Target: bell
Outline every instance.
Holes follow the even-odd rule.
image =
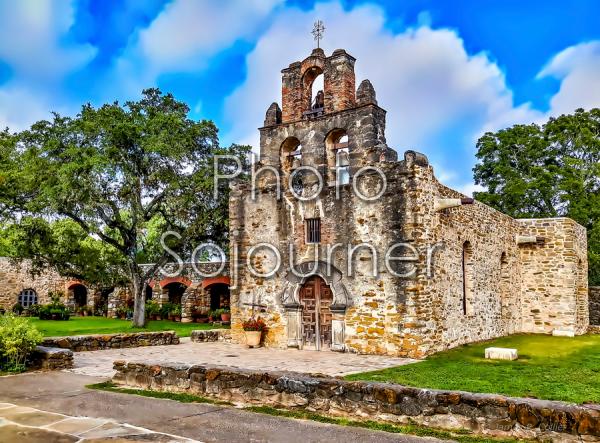
[[[345,151],[338,151],[337,156],[337,166],[340,167],[350,166],[349,157],[349,153]]]

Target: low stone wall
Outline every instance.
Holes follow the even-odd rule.
[[[589,289],[589,321],[590,325],[600,325],[600,286],[590,286]]]
[[[28,369],[34,369],[53,370],[68,369],[73,367],[73,353],[71,350],[51,347],[37,346],[35,350],[28,356]]]
[[[580,406],[559,402],[520,398],[514,398],[497,395],[422,389],[393,384],[365,382],[350,382],[335,378],[317,377],[291,372],[260,372],[228,367],[192,365],[180,365],[162,366],[157,364],[116,361],[113,366],[117,372],[113,379],[116,384],[138,388],[172,392],[182,392],[215,398],[239,404],[258,404],[290,409],[301,408],[326,415],[404,423],[411,421],[433,427],[450,429],[465,428],[484,434],[528,438],[552,439],[556,441],[597,441],[600,434],[600,407],[590,406]]]
[[[192,330],[190,337],[192,342],[216,342],[218,341],[231,342],[231,330],[227,329],[213,329],[211,330]]]
[[[41,346],[69,349],[76,352],[85,351],[91,351],[114,348],[126,348],[148,346],[171,345],[179,344],[180,340],[175,331],[162,331],[160,332],[146,332],[117,334],[72,336],[62,337],[49,337],[44,339]]]
[[[596,325],[592,325],[588,326],[588,334],[600,334],[600,326]]]

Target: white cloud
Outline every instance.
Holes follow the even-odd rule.
[[[327,54],[338,48],[346,48],[356,59],[357,85],[363,78],[369,78],[376,89],[379,104],[388,110],[387,136],[389,145],[400,151],[411,148],[424,151],[435,157],[437,147],[431,145],[434,135],[448,128],[452,123],[468,117],[479,122],[471,129],[473,139],[485,128],[493,128],[508,121],[528,121],[537,116],[527,105],[514,108],[512,94],[500,69],[485,53],[471,55],[466,52],[462,41],[454,30],[431,28],[425,24],[395,35],[386,29],[384,12],[376,6],[365,5],[346,11],[337,3],[317,4],[313,11],[287,10],[279,14],[272,27],[261,36],[255,48],[247,57],[247,79],[226,101],[227,116],[233,126],[230,136],[235,141],[257,144],[259,136],[255,128],[262,124],[265,110],[272,101],[280,102],[281,69],[293,61],[302,59],[310,53],[312,42],[308,33],[315,16],[324,19],[327,28],[323,45]]]
[[[111,83],[119,86],[125,94],[138,94],[142,88],[155,84],[157,77],[161,74],[171,72],[191,72],[203,69],[210,63],[210,58],[233,45],[236,41],[249,38],[258,32],[272,11],[283,0],[233,0],[225,2],[218,0],[176,0],[171,3],[145,28],[133,35],[123,53],[116,62]]]
[[[537,78],[552,77],[561,80],[560,90],[551,98],[549,114],[555,116],[566,113],[571,113],[578,108],[588,109],[600,106],[600,41],[593,41],[572,46],[555,55],[539,74]]]
[[[0,15],[3,19],[0,28],[0,59],[11,67],[11,76],[8,82],[0,86],[0,130],[8,126],[14,131],[23,129],[35,121],[50,116],[50,110],[61,111],[66,110],[59,89],[64,76],[88,63],[94,56],[97,51],[92,46],[73,43],[65,43],[63,39],[73,23],[74,12],[71,3],[65,1],[39,0],[24,0],[17,2],[0,2]]]
[[[15,2],[0,2],[0,17],[3,17],[0,29],[0,59],[9,64],[19,79],[55,79],[88,62],[95,54],[95,49],[91,45],[69,44],[62,43],[61,40],[73,23],[74,15],[73,5],[69,2],[57,0],[22,0]]]

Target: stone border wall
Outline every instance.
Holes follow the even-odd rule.
[[[219,342],[217,341],[231,342],[231,329],[213,329],[211,330],[193,330],[191,333],[190,338],[192,342]]]
[[[589,286],[589,321],[590,325],[600,325],[600,286]]]
[[[116,348],[127,348],[148,346],[171,345],[175,345],[181,343],[175,331],[160,331],[158,332],[146,332],[117,334],[72,336],[62,337],[47,337],[43,341],[41,346],[68,349],[77,352]]]
[[[509,397],[498,395],[423,389],[394,384],[346,381],[336,378],[320,377],[290,372],[261,372],[222,366],[180,365],[162,366],[157,364],[114,361],[116,373],[113,380],[116,384],[138,388],[172,392],[181,392],[211,397],[239,404],[258,404],[291,409],[300,408],[327,415],[401,423],[411,421],[433,427],[450,429],[465,428],[484,434],[525,438],[555,439],[561,441],[597,441],[600,434],[600,408],[581,406],[561,402]]]
[[[73,359],[73,353],[70,349],[53,348],[51,347],[37,346],[35,350],[28,356],[28,369],[57,370],[73,368],[74,364]]]

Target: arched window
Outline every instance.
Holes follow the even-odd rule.
[[[313,66],[305,72],[302,80],[303,88],[303,97],[302,97],[304,113],[304,117],[307,118],[316,117],[322,115],[324,111],[324,83],[323,70],[317,66]]]
[[[348,136],[345,130],[341,129],[333,129],[325,139],[327,162],[329,174],[328,185],[341,185],[348,184],[350,180],[349,142]]]
[[[22,306],[26,308],[32,305],[38,304],[38,299],[36,291],[30,288],[29,289],[25,289],[20,292],[18,296],[18,303]]]
[[[281,164],[283,171],[288,173],[302,165],[302,147],[299,140],[295,137],[289,137],[284,140],[281,146]]]
[[[473,264],[473,249],[471,244],[468,240],[463,243],[462,254],[462,280],[463,288],[462,307],[463,315],[468,315],[472,314],[472,301],[474,285]]]

